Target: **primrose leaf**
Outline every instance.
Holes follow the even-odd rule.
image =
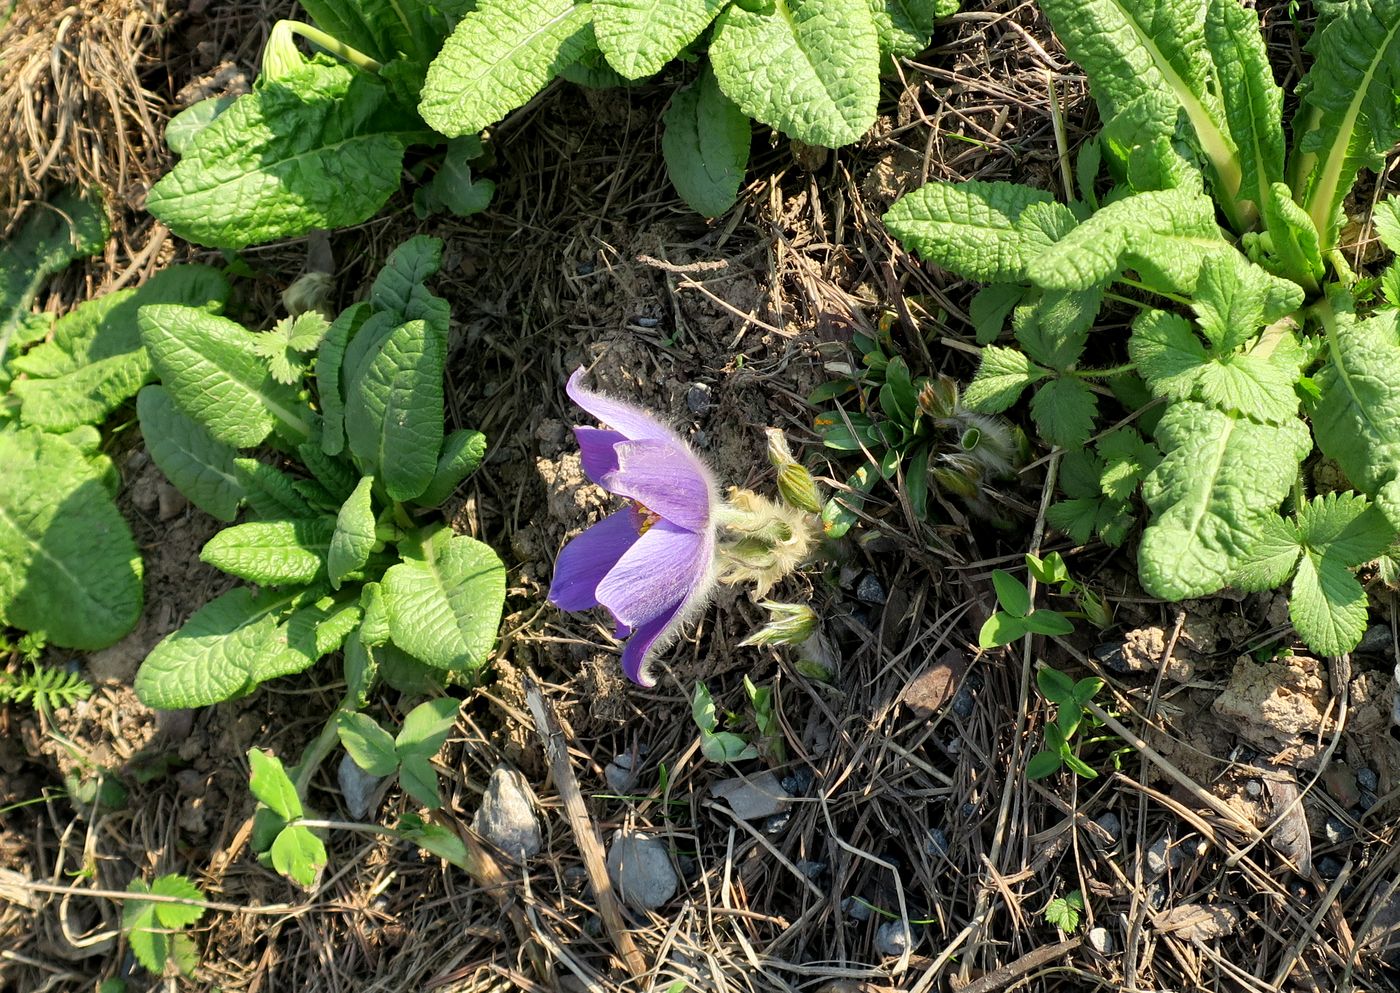
[[[1213,68],[1219,80],[1217,92],[1221,100],[1229,137],[1238,153],[1239,181],[1237,196],[1262,207],[1269,196],[1269,186],[1283,179],[1284,139],[1281,123],[1284,93],[1275,83],[1257,12],[1234,0],[1208,0],[1205,18],[1205,38]]]
[[[52,202],[37,204],[32,208],[23,226],[0,246],[0,340],[10,341],[14,345],[26,343],[24,325],[31,325],[41,332],[27,340],[36,340],[48,331],[48,320],[40,318],[37,324],[28,310],[45,279],[67,267],[74,259],[99,252],[108,238],[108,224],[105,209],[98,193],[83,197],[66,191],[54,198]]]
[[[1018,228],[1018,221],[1030,205],[1053,202],[1050,193],[1014,183],[969,181],[958,183],[931,182],[899,199],[884,216],[884,224],[905,248],[932,262],[966,277],[982,281],[1009,283],[1024,279],[1030,262],[1052,244],[1039,227]]]
[[[1097,398],[1081,380],[1062,376],[1050,381],[1038,389],[1031,403],[1030,411],[1039,433],[1054,445],[1065,448],[1083,447],[1093,432],[1094,420],[1097,412]]]
[[[867,0],[775,0],[764,10],[750,10],[737,3],[727,6],[715,22],[708,54],[721,89],[749,116],[807,144],[835,148],[857,141],[875,121],[879,91],[879,39]]]
[[[268,590],[257,594],[242,586],[219,596],[197,611],[183,626],[160,642],[146,658],[136,676],[134,687],[143,704],[158,709],[184,709],[217,703],[243,695],[268,679],[304,670],[317,659],[292,645],[287,626],[279,623],[279,616],[294,603],[296,594]]]
[[[1143,496],[1154,516],[1143,536],[1139,551],[1139,571],[1144,588],[1150,595],[1176,600],[1210,593],[1224,586],[1236,572],[1267,519],[1292,486],[1299,462],[1312,450],[1311,438],[1301,420],[1268,426],[1191,401],[1172,403],[1157,426],[1156,438],[1165,458],[1143,483]]]
[[[247,754],[251,770],[249,789],[256,798],[284,820],[288,821],[303,817],[303,807],[294,785],[280,760],[274,755],[261,749],[253,748]]]
[[[122,638],[138,621],[142,607],[142,560],[130,530],[117,508],[104,480],[111,463],[104,457],[93,458],[61,437],[26,427],[0,431],[0,563],[0,622],[12,627],[45,632],[50,645],[89,650],[103,648]]]
[[[1372,214],[1371,221],[1377,235],[1385,246],[1393,253],[1400,254],[1400,198],[1390,196],[1378,203]]]
[[[380,78],[341,63],[305,62],[277,80],[261,80],[253,92],[241,97],[200,132],[176,167],[150,189],[146,208],[180,236],[200,244],[233,249],[301,234],[315,228],[335,229],[355,225],[373,216],[399,187],[404,149],[412,134],[399,132],[406,122]]]
[[[231,320],[189,307],[161,304],[142,307],[138,314],[138,327],[155,369],[176,404],[187,414],[202,424],[216,440],[237,447],[253,447],[262,443],[275,428],[303,442],[311,435],[310,413],[290,388],[274,382],[254,346],[253,335]]]
[[[309,583],[325,569],[327,555],[337,523],[329,518],[301,518],[299,519],[248,523],[226,528],[214,535],[204,546],[200,554],[201,560],[225,572],[259,585],[274,586]]]
[[[173,303],[205,308],[219,307],[228,294],[228,282],[215,270],[202,265],[173,266],[157,274],[139,288],[117,291],[84,303],[54,323],[51,340],[14,359],[12,368],[29,376],[13,384],[12,391],[20,400],[22,422],[59,434],[85,423],[100,423],[140,389],[151,376],[151,365],[137,330],[136,317],[139,307],[156,303]]]
[[[300,825],[290,825],[282,829],[273,842],[270,851],[272,865],[277,872],[294,881],[304,889],[311,889],[318,873],[327,864],[328,858],[324,843],[310,829]]]
[[[200,100],[178,112],[166,124],[164,138],[167,147],[177,156],[183,157],[192,149],[196,138],[209,124],[236,101],[237,95],[228,94]]]
[[[726,0],[592,0],[593,24],[598,46],[611,66],[627,79],[636,80],[656,74],[702,33],[726,4]]]
[[[430,127],[450,138],[482,131],[529,101],[567,65],[583,57],[590,32],[590,4],[575,5],[573,0],[483,0],[460,21],[429,67],[418,110]]]
[[[152,459],[174,486],[195,505],[221,521],[232,522],[245,494],[235,462],[236,450],[216,440],[196,421],[186,415],[177,407],[164,387],[153,384],[143,388],[137,398],[137,410],[143,440]]]
[[[1216,93],[1215,74],[1206,45],[1204,12],[1200,0],[1157,0],[1149,5],[1126,0],[1049,0],[1041,5],[1071,58],[1085,70],[1104,121],[1119,121],[1119,140],[1133,146],[1155,149],[1152,157],[1174,156],[1169,144],[1176,134],[1178,114],[1183,111],[1207,160],[1222,201],[1232,204],[1238,194],[1241,174],[1236,147],[1226,132],[1225,115]]]
[[[369,716],[358,712],[342,710],[336,713],[337,733],[342,744],[357,766],[372,776],[383,777],[391,775],[398,769],[399,759],[395,749],[394,738]]]
[[[394,329],[352,385],[347,399],[346,426],[351,450],[365,472],[375,472],[391,498],[400,502],[420,496],[433,479],[443,438],[443,372],[446,342],[424,320],[413,320]]]
[[[357,333],[370,315],[372,306],[367,302],[359,302],[342,312],[331,324],[318,349],[316,364],[316,382],[322,417],[321,448],[327,456],[338,456],[345,446],[344,418],[344,390],[341,380],[342,366],[350,339]]]
[[[911,57],[925,50],[929,45],[937,20],[950,16],[958,11],[958,0],[868,0],[878,33],[880,50],[884,54],[897,57]]]
[[[377,540],[375,519],[372,506],[373,476],[363,476],[338,513],[327,553],[327,567],[332,589],[338,589],[345,577],[365,565]]]
[[[668,175],[679,194],[692,209],[707,217],[716,217],[726,212],[734,203],[745,174],[752,138],[750,120],[720,89],[713,72],[707,65],[695,83],[675,93],[665,114],[662,147]]]
[[[1320,234],[1323,252],[1335,246],[1342,218],[1342,204],[1361,168],[1378,169],[1386,152],[1400,139],[1400,111],[1394,96],[1400,88],[1400,5],[1390,0],[1354,0],[1330,8],[1306,46],[1315,61],[1297,88],[1302,100],[1294,124],[1295,145],[1288,165],[1294,195]]]
[[[963,394],[963,403],[968,409],[984,413],[998,413],[1005,410],[1017,401],[1025,388],[1051,375],[1051,371],[1034,363],[1023,353],[1016,349],[990,345],[983,348],[978,372]]]
[[[387,569],[382,582],[382,593],[389,620],[390,635],[394,643],[424,664],[454,671],[474,671],[484,665],[494,642],[504,600],[504,567],[494,552],[487,546],[471,538],[442,532],[422,545],[420,558],[410,558]]]
[[[1400,462],[1400,342],[1400,312],[1386,309],[1363,321],[1340,317],[1327,354],[1330,358],[1313,377],[1322,394],[1311,411],[1314,433],[1321,452],[1338,463],[1349,480],[1370,495],[1377,495],[1395,479]],[[1400,516],[1383,499],[1380,506],[1392,523],[1400,523]]]
[[[448,141],[443,161],[434,175],[431,182],[415,191],[414,201],[415,211],[422,218],[445,210],[461,218],[471,217],[487,209],[493,199],[496,187],[492,180],[472,176],[471,160],[482,156],[482,143],[476,135],[465,135]]]
[[[1184,188],[1141,193],[1107,204],[1028,263],[1027,274],[1032,283],[1050,290],[1086,290],[1105,284],[1128,269],[1134,269],[1149,286],[1179,293],[1191,293],[1204,259],[1211,254],[1233,250],[1216,224],[1214,203],[1205,195]]]
[[[274,519],[313,517],[317,514],[296,489],[295,480],[275,467],[251,458],[235,458],[233,462],[237,476],[248,504],[259,517]]]
[[[1313,284],[1324,276],[1324,266],[1321,254],[1321,240],[1317,229],[1308,213],[1294,201],[1291,189],[1284,183],[1274,183],[1269,187],[1267,200],[1264,207],[1264,216],[1272,248],[1271,265],[1293,280]]]
[[[479,467],[485,457],[487,444],[485,435],[478,431],[470,429],[460,429],[453,432],[444,439],[436,468],[427,488],[413,501],[420,506],[439,506],[453,494],[459,485]]]
[[[450,307],[447,301],[433,294],[426,286],[426,281],[439,271],[442,261],[443,241],[438,238],[418,234],[402,243],[393,250],[371,286],[370,301],[375,311],[390,318],[390,326],[421,319],[445,339],[449,333]],[[356,368],[347,355],[347,371]]]

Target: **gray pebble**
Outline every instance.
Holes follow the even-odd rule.
[[[1374,793],[1378,792],[1379,784],[1378,775],[1375,770],[1367,767],[1363,767],[1356,772],[1356,777],[1358,785],[1364,790]]]
[[[617,794],[625,794],[630,793],[638,779],[633,753],[624,753],[614,757],[604,769],[604,775],[610,789]]]
[[[1101,955],[1107,955],[1112,954],[1114,945],[1112,934],[1104,927],[1094,927],[1089,930],[1086,937],[1089,945],[1093,950]]]
[[[636,909],[651,909],[664,905],[675,893],[678,881],[665,844],[643,832],[619,832],[615,834],[607,855],[606,864],[610,879],[623,900]]]
[[[713,406],[712,391],[709,385],[697,382],[691,385],[686,394],[686,401],[687,409],[694,415],[701,416],[709,413]]]
[[[1122,826],[1119,816],[1114,811],[1108,811],[1095,819],[1095,823],[1110,835],[1111,841],[1116,843],[1121,836]]]
[[[472,823],[474,830],[508,855],[521,860],[529,859],[542,849],[542,837],[536,813],[537,801],[530,785],[521,773],[505,765],[498,765],[493,771]]]
[[[1164,874],[1170,869],[1176,869],[1182,864],[1185,858],[1185,853],[1180,846],[1174,846],[1169,835],[1162,835],[1150,847],[1146,856],[1146,868],[1150,876],[1158,877]]]
[[[1393,648],[1394,640],[1390,628],[1383,624],[1369,626],[1354,652],[1361,654],[1386,654]]]
[[[901,955],[917,941],[917,936],[904,921],[890,921],[881,925],[877,930],[874,941],[874,948],[877,954],[886,957],[896,957]]]
[[[878,578],[872,573],[867,572],[861,578],[856,587],[856,598],[863,602],[874,605],[881,605],[887,602],[887,592]]]
[[[660,318],[647,316],[635,317],[635,324],[643,328],[654,328],[659,326],[661,322]]]
[[[1341,859],[1331,855],[1326,855],[1317,859],[1314,863],[1314,867],[1321,878],[1330,882],[1334,880],[1340,875],[1344,865]]]
[[[960,717],[967,719],[973,715],[975,708],[975,699],[966,682],[965,682],[959,686],[951,703],[952,710]]]
[[[927,855],[932,855],[946,856],[949,849],[949,840],[945,831],[940,828],[931,828],[925,837],[924,850]]]
[[[368,817],[372,809],[374,795],[383,780],[363,771],[347,753],[342,758],[337,770],[337,779],[348,813],[356,820],[362,820]]]
[[[782,813],[789,804],[788,795],[773,772],[765,771],[746,777],[733,777],[711,785],[711,793],[717,798],[723,799],[740,819],[748,821],[760,820]]]
[[[824,862],[801,859],[796,861],[795,865],[799,872],[808,879],[815,882],[827,869],[827,864]]]
[[[1358,813],[1366,813],[1375,807],[1379,801],[1378,796],[1373,792],[1365,789],[1361,790],[1357,808]]]
[[[1251,780],[1246,783],[1245,788],[1247,794],[1252,798],[1258,798],[1261,794],[1263,789],[1262,784],[1255,780]]]
[[[762,825],[762,829],[766,834],[773,835],[779,834],[786,829],[791,819],[792,815],[791,811],[786,811],[767,818]]]
[[[793,772],[783,777],[780,784],[783,790],[791,796],[803,796],[809,791],[814,781],[814,775],[810,767],[801,766]]]
[[[841,909],[849,917],[859,922],[863,922],[869,919],[873,912],[871,907],[864,901],[854,897],[848,897],[841,901]]]
[[[1351,839],[1354,835],[1352,829],[1341,820],[1333,816],[1329,816],[1325,822],[1324,831],[1328,842],[1333,845],[1340,844]]]
[[[945,751],[949,757],[955,759],[959,757],[963,750],[963,745],[961,737],[955,736],[947,741],[943,746]]]
[[[1131,670],[1123,654],[1123,642],[1110,642],[1099,645],[1090,651],[1094,658],[1111,671],[1120,674],[1127,674]]]

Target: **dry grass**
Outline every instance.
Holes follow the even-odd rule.
[[[1279,774],[1234,738],[1201,736],[1236,649],[1203,658],[1190,685],[1103,670],[1084,637],[1005,653],[977,653],[974,635],[990,604],[989,572],[1038,542],[1052,462],[1036,465],[1004,497],[1016,534],[955,520],[919,529],[895,502],[871,502],[868,542],[844,548],[844,584],[794,580],[783,593],[818,605],[843,653],[842,671],[830,686],[803,679],[780,654],[736,647],[756,616],[747,600],[722,596],[648,692],[619,684],[613,642],[595,617],[558,615],[542,599],[557,546],[603,508],[596,492],[562,482],[570,455],[561,432],[574,419],[557,386],[579,361],[685,422],[732,483],[767,486],[761,427],[774,424],[811,443],[805,395],[852,332],[894,313],[896,341],[919,371],[971,375],[965,315],[974,287],[909,258],[878,221],[892,198],[930,178],[1015,180],[1060,190],[1061,162],[1097,125],[1082,75],[1067,63],[1032,4],[997,3],[958,15],[925,57],[904,67],[877,130],[859,146],[803,168],[784,141],[762,150],[739,208],[712,226],[681,209],[657,164],[663,86],[587,98],[570,87],[553,91],[497,129],[497,208],[474,222],[419,225],[398,210],[331,240],[347,300],[410,229],[445,236],[448,260],[439,283],[457,315],[450,416],[488,431],[491,463],[454,511],[453,523],[508,552],[512,584],[495,680],[466,694],[457,734],[441,756],[447,822],[465,834],[491,770],[504,761],[524,771],[541,798],[546,850],[523,867],[492,857],[472,877],[409,848],[342,832],[332,835],[332,869],[313,894],[296,894],[249,857],[241,749],[252,744],[294,756],[335,703],[325,675],[283,681],[248,701],[195,714],[192,733],[223,757],[193,788],[166,779],[135,787],[129,810],[76,821],[63,799],[51,798],[21,832],[0,833],[5,863],[46,887],[21,888],[32,906],[0,902],[0,934],[11,941],[0,975],[24,990],[85,988],[120,969],[105,891],[121,890],[134,873],[188,871],[223,906],[199,928],[205,960],[194,987],[246,991],[537,990],[908,991],[1396,989],[1370,925],[1395,888],[1394,795],[1383,796],[1342,843],[1315,839],[1313,854],[1344,861],[1335,883],[1305,871],[1226,800],[1232,785]],[[731,772],[701,759],[686,703],[695,678],[707,679],[721,706],[743,711],[742,674],[773,685],[790,759],[778,771],[805,786],[780,821],[740,822],[709,790]],[[1106,679],[1101,716],[1141,747],[1113,770],[1107,743],[1090,753],[1104,776],[1029,783],[1021,773],[1050,713],[1030,688],[1039,661]],[[667,842],[683,884],[658,915],[626,910],[626,935],[600,911],[587,839],[641,827]],[[1160,626],[1171,646],[1193,620],[1236,610],[1254,642],[1271,635],[1257,605],[1168,607],[1141,597],[1123,555],[1095,547],[1070,555],[1072,568],[1112,598],[1124,626]],[[1334,665],[1332,710],[1316,737],[1354,760],[1397,749],[1383,730],[1352,739],[1360,684]],[[1107,954],[1044,923],[1045,904],[1078,888],[1088,899],[1087,923],[1113,934]],[[300,265],[297,244],[251,254],[262,275],[252,300],[269,306]],[[921,711],[905,702],[920,677],[951,658],[965,699]],[[639,783],[624,796],[606,787],[603,766],[624,753],[641,754]],[[1307,813],[1347,816],[1304,767],[1295,775]],[[904,956],[876,953],[877,929],[904,920],[914,940]],[[535,681],[560,723],[559,738],[541,734],[526,689]],[[1297,56],[1291,25],[1273,10],[1270,35],[1282,66]],[[1187,856],[1157,877],[1145,854],[1164,835]],[[874,574],[890,595],[882,606],[853,597],[849,579]],[[694,382],[712,386],[717,412],[695,415],[685,400]],[[377,813],[388,824],[411,805],[391,790]],[[194,828],[199,789],[225,798]],[[327,808],[338,802],[333,774],[314,784]],[[129,694],[104,711],[131,722]],[[1067,137],[1057,142],[1050,108],[1059,106]],[[1122,827],[1115,838],[1099,824],[1111,812]]]

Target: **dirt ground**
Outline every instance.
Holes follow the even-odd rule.
[[[991,604],[990,571],[1025,552],[1046,479],[1037,463],[998,494],[1013,529],[947,518],[912,526],[895,500],[872,499],[865,535],[838,548],[839,564],[790,579],[773,596],[814,605],[839,651],[831,683],[805,678],[780,651],[739,646],[762,614],[746,595],[725,591],[665,659],[652,691],[626,683],[602,617],[560,614],[544,601],[557,549],[611,507],[581,473],[563,381],[581,364],[604,390],[648,405],[681,429],[727,484],[771,489],[763,428],[780,426],[826,482],[844,479],[854,465],[825,461],[805,398],[848,353],[851,334],[885,325],[917,373],[973,374],[967,307],[975,287],[904,255],[878,221],[893,198],[931,178],[1009,179],[1059,189],[1051,101],[1059,101],[1072,148],[1096,125],[1084,82],[1031,4],[970,4],[938,33],[935,48],[888,80],[879,125],[853,148],[815,155],[782,139],[759,141],[739,206],[708,223],[678,202],[661,169],[659,123],[669,85],[596,92],[560,83],[493,132],[495,205],[475,219],[415,221],[404,194],[363,227],[330,235],[339,305],[351,303],[392,246],[418,230],[446,239],[445,264],[434,288],[454,305],[449,419],[488,433],[489,460],[449,511],[454,526],[494,545],[509,565],[507,609],[492,677],[463,696],[457,731],[439,757],[448,824],[465,835],[494,768],[519,769],[539,796],[544,850],[488,888],[425,852],[365,834],[330,832],[331,865],[315,892],[300,892],[250,856],[246,749],[296,755],[336,705],[335,665],[274,682],[247,699],[198,711],[154,714],[135,700],[130,680],[145,651],[224,587],[196,555],[218,524],[177,498],[141,449],[130,410],[113,420],[123,504],[147,561],[147,612],[133,634],[113,649],[72,660],[98,691],[48,722],[19,706],[0,710],[0,986],[21,991],[87,990],[123,978],[128,990],[327,991],[649,990],[802,991],[1197,990],[1286,991],[1400,989],[1400,872],[1395,841],[1400,749],[1391,723],[1394,596],[1376,593],[1377,628],[1349,661],[1274,656],[1287,620],[1273,594],[1172,605],[1144,597],[1125,552],[1045,538],[1114,608],[1115,626],[1018,651],[977,652],[975,635]],[[7,188],[9,214],[53,181],[96,180],[116,194],[120,222],[108,252],[55,280],[42,304],[56,311],[178,258],[201,257],[138,213],[143,188],[167,163],[157,144],[161,119],[199,96],[248,84],[265,32],[286,4],[111,3],[139,43],[140,69],[106,76],[136,123],[122,130],[127,165],[96,174],[77,157],[93,134],[75,124],[44,171],[35,157]],[[557,712],[588,817],[601,837],[641,829],[665,844],[679,888],[655,911],[626,910],[627,939],[601,919],[578,838],[524,694],[535,679]],[[743,676],[773,687],[788,756],[775,770],[787,794],[778,812],[746,821],[711,790],[735,770],[703,760],[688,707],[694,681],[706,680],[722,710],[744,711]],[[151,980],[119,939],[117,890],[165,871],[189,874],[216,906],[194,930],[202,961],[193,979]],[[1086,754],[1101,775],[1028,782],[1021,773],[1050,711],[1031,689],[1040,662],[1107,682],[1098,698],[1108,722]],[[250,250],[234,310],[258,322],[307,263],[306,241]],[[1279,65],[1297,71],[1298,40],[1282,3],[1265,12]],[[1046,905],[1075,891],[1084,897],[1083,926],[1068,934],[1045,921]],[[57,8],[11,25],[34,52],[51,50]],[[72,783],[104,776],[126,792],[121,804],[82,803]],[[381,793],[369,817],[388,824],[415,806],[395,786]],[[40,79],[6,70],[0,114],[29,100],[15,88]],[[325,811],[342,811],[340,788],[328,771],[313,790]],[[84,34],[84,66],[103,65],[97,30]],[[608,779],[620,756],[633,775]]]

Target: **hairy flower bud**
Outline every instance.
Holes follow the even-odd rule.
[[[716,516],[719,526],[717,560],[719,581],[730,583],[755,581],[760,596],[808,558],[817,539],[818,522],[814,516],[787,505],[770,501],[748,490],[732,489],[727,502],[717,509]]]
[[[959,388],[957,382],[950,377],[941,374],[935,378],[928,380],[921,389],[918,398],[919,406],[923,412],[934,418],[944,419],[952,417],[959,407]]]
[[[281,294],[282,303],[289,314],[294,317],[311,311],[321,312],[325,317],[325,305],[329,298],[333,288],[333,280],[329,274],[321,272],[307,272],[292,282]]]
[[[815,481],[810,472],[793,457],[784,434],[779,428],[767,429],[768,443],[767,453],[770,462],[777,470],[777,488],[783,500],[791,506],[815,514],[821,512],[821,498]]]
[[[817,630],[820,618],[810,606],[799,604],[787,604],[764,600],[760,604],[769,612],[769,622],[739,643],[743,646],[800,645],[810,638]]]

